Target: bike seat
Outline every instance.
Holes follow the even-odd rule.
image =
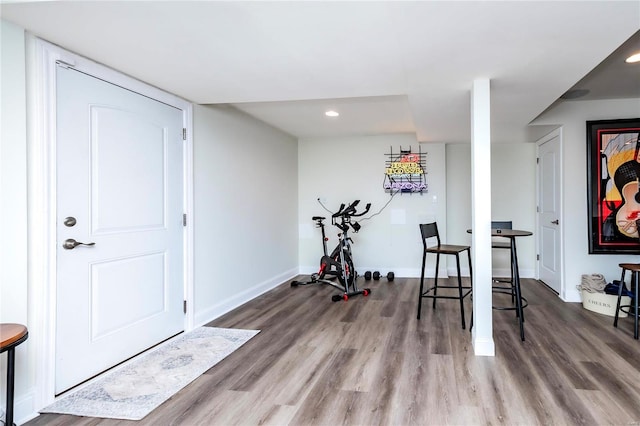
[[[312,220],[316,221],[320,220],[324,220],[325,218],[326,217],[314,216],[313,215]]]

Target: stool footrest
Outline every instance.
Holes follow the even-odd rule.
[[[421,297],[425,298],[444,299],[460,299],[460,295],[434,295],[430,294],[435,288],[434,286],[421,294]],[[471,287],[462,287],[462,289],[467,291],[463,293],[462,298],[464,298],[470,294],[471,294]],[[438,286],[438,289],[451,288],[458,289],[458,286],[447,286],[449,287],[442,286]]]
[[[633,317],[634,313],[635,312],[631,310],[635,307],[632,305],[621,305],[619,308],[619,310],[623,312],[632,317]]]
[[[495,287],[494,285],[493,290],[494,293],[499,293],[509,295],[515,297],[515,290],[510,287]],[[518,310],[517,304],[512,306],[503,306],[505,307],[497,306],[491,306],[495,310]],[[525,297],[521,296],[520,299],[521,299],[522,309],[528,307],[528,301]]]

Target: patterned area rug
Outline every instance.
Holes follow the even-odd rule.
[[[183,335],[143,355],[134,361],[106,374],[98,380],[62,397],[51,405],[41,410],[40,413],[56,413],[83,416],[135,420],[140,420],[170,397],[241,346],[260,331],[202,327]]]

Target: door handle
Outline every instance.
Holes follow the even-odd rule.
[[[73,239],[68,239],[64,241],[63,245],[62,245],[64,249],[70,250],[80,245],[88,246],[92,246],[95,245],[95,242],[87,243],[80,242]]]
[[[559,220],[555,219],[557,220],[551,221],[551,223],[557,225],[559,224]]]

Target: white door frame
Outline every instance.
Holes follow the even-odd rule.
[[[560,254],[560,260],[558,276],[560,283],[560,290],[559,295],[561,299],[566,300],[565,295],[565,289],[566,281],[564,277],[564,264],[565,259],[564,244],[564,228],[563,205],[564,201],[563,192],[564,187],[563,182],[563,169],[562,165],[563,153],[563,148],[562,129],[558,128],[536,141],[536,157],[539,158],[539,150],[541,145],[557,137],[559,145],[559,151],[560,173],[558,177],[558,188],[560,192],[559,214],[559,228],[558,233],[560,240],[559,244]],[[536,213],[536,251],[537,255],[536,268],[536,278],[540,279],[540,263],[539,256],[542,245],[540,241],[540,214],[538,210]],[[539,210],[542,187],[540,185],[540,166],[538,162],[536,169],[536,204]]]
[[[55,389],[56,238],[56,63],[60,62],[71,65],[77,70],[183,110],[183,127],[188,130],[184,148],[184,210],[187,215],[187,224],[184,229],[184,297],[188,306],[184,327],[185,331],[191,330],[194,324],[193,295],[193,174],[192,104],[185,100],[162,91],[104,66],[28,34],[27,43],[28,149],[28,255],[29,319],[31,356],[35,366],[35,381],[34,409],[38,410],[54,401]]]

